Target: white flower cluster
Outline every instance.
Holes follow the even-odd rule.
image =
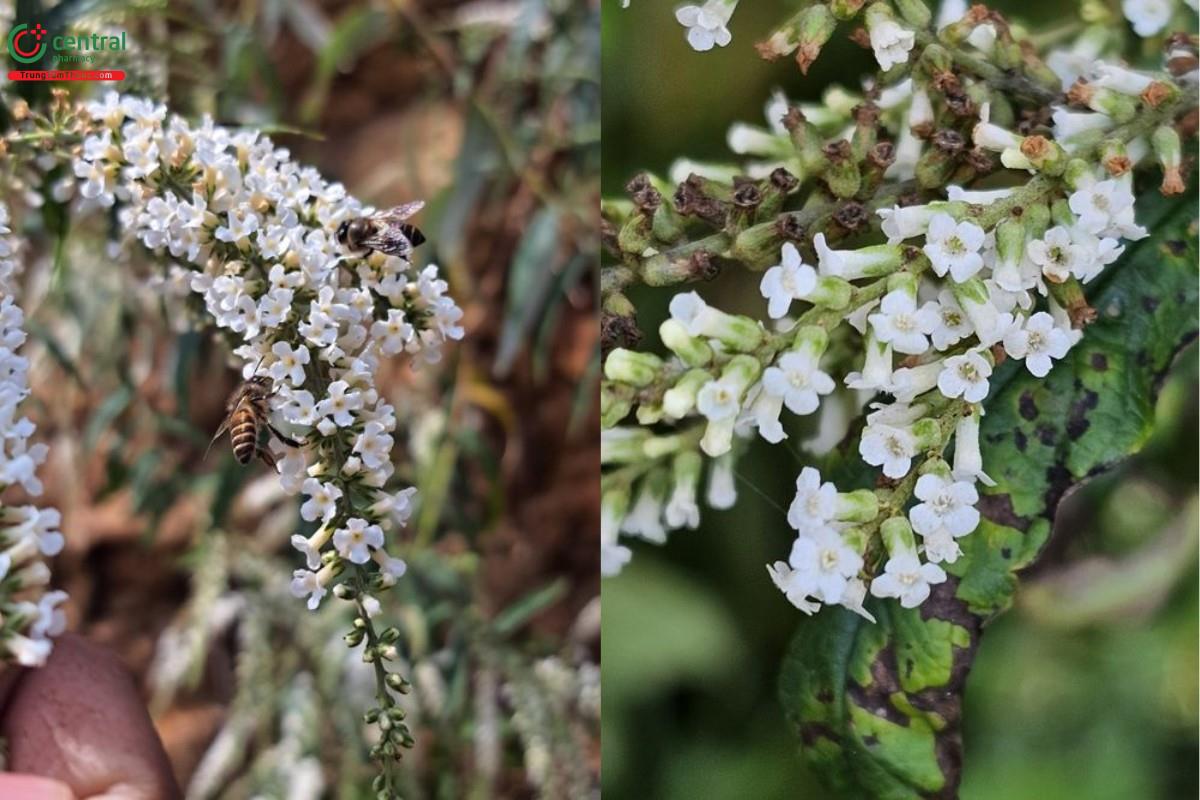
[[[812,264],[791,242],[782,246],[779,263],[765,270],[758,285],[774,327],[709,306],[695,291],[676,294],[659,335],[671,358],[617,348],[607,356],[602,461],[610,466],[603,501],[604,574],[616,574],[632,556],[620,534],[662,543],[669,529],[698,526],[700,512],[696,497],[706,454],[711,461],[708,502],[715,508],[729,508],[736,498],[733,475],[739,440],[757,434],[772,444],[788,438],[782,415],[822,415],[820,424],[845,430],[845,407],[869,403],[857,455],[886,479],[881,490],[841,492],[810,466],[802,469],[787,519],[797,534],[788,560],[769,565],[770,577],[794,605],[809,614],[826,604],[842,605],[868,617],[862,603],[867,594],[896,599],[907,609],[921,604],[962,554],[959,542],[979,525],[977,482],[993,485],[984,470],[978,431],[996,362],[1014,359],[1040,379],[1079,342],[1089,312],[1081,290],[1121,256],[1128,241],[1149,235],[1135,220],[1132,168],[1152,153],[1164,171],[1163,193],[1181,193],[1179,139],[1168,120],[1131,127],[1140,109],[1150,114],[1179,95],[1170,77],[1098,61],[1083,68],[1065,106],[1052,108],[1053,135],[1021,135],[993,121],[985,103],[970,137],[975,148],[997,154],[1013,185],[981,191],[946,185],[946,200],[878,209],[885,243],[837,251],[819,231],[811,239]],[[936,123],[934,95],[910,77],[878,92],[882,124],[896,133],[896,160],[887,168],[886,179],[911,180],[932,149],[912,132]],[[731,150],[768,159],[748,166],[746,172],[761,178],[779,166],[803,174],[803,154],[780,123],[787,103],[771,99],[766,130],[738,124],[728,132]],[[867,10],[866,25],[883,70],[905,61],[915,38],[879,3]],[[813,135],[856,136],[850,106],[833,96],[823,115],[801,121]],[[861,334],[862,352],[843,374],[836,374],[827,350],[832,331],[844,322]],[[898,491],[906,511],[879,521],[880,492]],[[682,423],[673,433],[652,433],[647,425]],[[614,425],[635,408],[639,427]],[[991,39],[974,36],[969,44],[983,50]],[[732,177],[713,170],[704,177],[729,182]]]
[[[36,427],[30,419],[19,415],[18,406],[29,393],[27,374],[29,361],[16,353],[26,340],[23,310],[14,302],[11,283],[0,277],[0,659],[12,659],[25,666],[41,666],[52,651],[52,638],[64,630],[66,622],[61,606],[68,596],[62,591],[46,591],[51,575],[46,559],[59,553],[64,545],[60,514],[55,508],[40,509],[33,505],[10,505],[2,499],[14,487],[19,487],[29,496],[41,495],[43,487],[35,471],[47,456],[46,444],[29,444]],[[0,252],[6,262],[12,254],[7,207],[0,204]]]
[[[291,591],[315,609],[344,565],[378,564],[377,585],[391,585],[405,570],[405,563],[385,551],[383,525],[407,523],[416,489],[384,491],[395,469],[390,458],[396,414],[374,385],[380,359],[406,352],[435,363],[444,340],[462,338],[461,313],[433,265],[417,273],[407,261],[375,252],[366,258],[348,257],[333,235],[340,223],[368,212],[338,184],[327,183],[314,168],[302,167],[257,131],[231,131],[206,119],[197,127],[150,101],[111,93],[85,107],[94,125],[74,166],[84,197],[108,206],[120,200],[119,219],[148,248],[171,258],[167,283],[179,296],[198,295],[212,324],[237,336],[244,375],[265,374],[274,379],[273,407],[305,443],[295,450],[273,442],[285,490],[306,495],[301,517],[321,525],[312,536],[293,536],[293,545],[306,556],[306,567],[295,571]],[[378,609],[378,602],[367,596],[367,610]]]

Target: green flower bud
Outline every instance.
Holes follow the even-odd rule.
[[[651,232],[655,240],[669,244],[674,243],[682,239],[685,233],[684,228],[684,219],[674,208],[670,203],[665,202],[654,211],[651,226]]]
[[[923,0],[896,0],[896,6],[903,20],[912,26],[923,30],[931,23],[932,17],[931,11]]]
[[[844,521],[865,523],[874,520],[878,513],[878,499],[874,491],[867,489],[862,489],[838,494],[835,515],[836,519]]]
[[[797,18],[798,22],[797,27],[798,31],[796,60],[803,75],[807,73],[808,69],[818,57],[823,47],[831,38],[837,23],[832,12],[823,4],[814,4],[801,11]]]
[[[730,251],[730,257],[742,262],[752,270],[762,270],[777,263],[779,253],[783,240],[775,221],[771,220],[742,230],[735,238]]]
[[[711,362],[713,355],[711,347],[702,339],[688,334],[686,327],[678,321],[669,317],[659,328],[660,337],[664,345],[681,359],[687,365],[695,367],[705,366]]]
[[[683,447],[683,439],[678,433],[660,436],[652,436],[643,443],[643,451],[647,459],[654,460],[678,451]]]
[[[638,213],[629,217],[618,233],[617,243],[622,252],[642,257],[647,251],[652,249],[651,221]]]
[[[639,425],[648,426],[658,423],[663,417],[663,410],[661,404],[643,402],[636,408],[635,417]]]
[[[651,353],[630,350],[618,347],[610,352],[605,362],[604,373],[609,380],[642,388],[654,382],[663,366],[662,359]]]
[[[603,431],[600,438],[601,444],[601,464],[623,464],[640,462],[644,457],[642,446],[645,441],[651,434],[642,428],[632,427],[615,427]]]
[[[600,393],[602,426],[606,428],[614,427],[629,414],[633,407],[633,395],[628,386],[603,384]]]
[[[942,434],[940,426],[937,420],[932,418],[925,418],[915,422],[912,426],[912,432],[919,448],[929,448],[934,447],[941,442]]]
[[[918,471],[919,475],[932,474],[947,479],[952,478],[952,471],[949,464],[943,458],[931,458],[926,460]]]
[[[825,159],[824,167],[820,173],[831,193],[840,198],[852,198],[861,188],[861,173],[857,162],[853,157],[851,143],[845,140],[840,140],[824,147],[822,151]]]
[[[380,641],[386,644],[390,644],[396,642],[400,637],[400,630],[393,626],[385,629],[379,636]]]
[[[804,299],[816,306],[828,308],[832,310],[840,310],[845,308],[849,305],[854,288],[847,280],[834,276],[822,276],[817,279],[816,288]]]
[[[865,3],[865,0],[832,0],[829,4],[833,14],[837,19],[845,21],[853,19],[859,12]]]
[[[815,359],[819,359],[827,349],[829,338],[828,334],[823,327],[808,325],[810,326],[801,326],[796,330],[788,350],[805,354]]]
[[[674,385],[663,394],[663,406],[664,414],[670,418],[679,419],[684,417],[691,413],[695,406],[696,396],[699,390],[712,376],[704,369],[693,369],[683,374]]]
[[[1063,178],[1067,185],[1072,189],[1076,189],[1080,188],[1082,182],[1092,179],[1093,173],[1093,165],[1082,159],[1074,158],[1068,161],[1063,173]]]
[[[895,516],[884,521],[880,527],[880,535],[885,547],[890,555],[895,555],[906,552],[916,553],[915,542],[911,525],[905,516]]]
[[[1181,144],[1179,134],[1173,126],[1167,125],[1162,125],[1155,130],[1151,137],[1152,146],[1164,173],[1161,188],[1161,192],[1165,195],[1181,194],[1185,189],[1181,171]]]
[[[388,687],[403,694],[407,694],[411,689],[411,685],[403,676],[398,673],[393,672],[386,675],[385,682]]]

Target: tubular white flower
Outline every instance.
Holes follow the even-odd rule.
[[[1121,6],[1123,14],[1131,24],[1136,34],[1141,37],[1146,38],[1153,36],[1161,32],[1169,24],[1174,8],[1174,3],[1170,0],[1122,0]]]
[[[1004,346],[1007,353],[1014,358],[1023,359],[1026,367],[1036,377],[1044,377],[1051,369],[1053,360],[1063,359],[1073,344],[1069,334],[1057,325],[1053,317],[1047,312],[1038,312],[1026,319],[1022,325],[1015,326],[1004,336]]]
[[[930,586],[946,581],[946,573],[934,563],[922,563],[914,552],[902,552],[891,556],[885,565],[884,572],[873,579],[870,588],[871,595],[878,597],[891,597],[899,599],[901,606],[905,608],[916,608],[930,595]]]
[[[931,218],[926,234],[926,243],[922,250],[930,260],[934,271],[940,277],[944,277],[948,272],[955,282],[963,282],[976,274],[983,267],[983,259],[979,252],[984,243],[985,232],[978,226],[968,221],[957,222],[949,214],[939,213]]]
[[[887,70],[898,64],[908,62],[909,52],[915,44],[915,33],[899,24],[882,4],[877,4],[868,8],[865,17],[871,45],[876,59],[881,69]]]
[[[917,309],[915,297],[911,292],[896,288],[883,297],[878,312],[868,316],[876,338],[880,341],[891,345],[896,352],[913,355],[919,355],[927,351],[930,345],[926,336],[937,327],[938,321],[928,308]]]
[[[837,277],[847,280],[886,275],[895,270],[901,262],[903,253],[899,247],[892,245],[876,245],[853,250],[834,250],[828,247],[824,233],[819,231],[813,238],[813,244],[818,255],[819,270],[822,275]]]
[[[781,263],[766,270],[760,284],[760,294],[768,300],[768,315],[773,319],[780,319],[786,315],[793,301],[805,299],[817,286],[817,273],[811,266],[804,263],[796,247],[789,242],[783,245],[781,255]]]
[[[938,389],[944,396],[952,398],[960,397],[969,402],[975,403],[981,401],[987,396],[989,389],[988,379],[992,371],[991,364],[975,350],[951,357],[946,360],[937,380]]]

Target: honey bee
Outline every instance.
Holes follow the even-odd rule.
[[[224,433],[229,432],[235,459],[242,464],[247,464],[256,454],[273,469],[277,466],[275,459],[268,448],[260,444],[260,431],[265,428],[269,433],[268,442],[271,434],[290,447],[301,447],[300,443],[282,434],[270,421],[267,401],[273,392],[273,380],[267,375],[255,375],[244,382],[230,397],[226,406],[226,415],[206,450],[205,458],[212,446]]]
[[[337,228],[336,235],[338,242],[349,250],[360,253],[365,256],[376,250],[385,254],[408,259],[414,248],[427,241],[420,230],[405,221],[424,207],[424,201],[415,201],[367,216],[344,221]]]

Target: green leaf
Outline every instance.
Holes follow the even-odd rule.
[[[1154,395],[1178,351],[1197,336],[1196,200],[1166,200],[1156,196],[1139,202],[1139,217],[1155,235],[1130,246],[1124,257],[1088,293],[1098,317],[1069,355],[1042,380],[1031,376],[1020,363],[1008,362],[996,371],[980,434],[986,472],[998,483],[980,499],[981,527],[960,542],[965,554],[947,570],[951,575],[920,609],[903,610],[893,601],[867,603],[879,622],[875,625],[844,609],[832,607],[801,623],[784,662],[780,693],[787,715],[801,737],[805,757],[836,791],[849,798],[956,798],[962,764],[961,723],[963,687],[987,620],[1012,604],[1017,572],[1034,560],[1050,534],[1058,504],[1066,492],[1142,448],[1154,425]]]

